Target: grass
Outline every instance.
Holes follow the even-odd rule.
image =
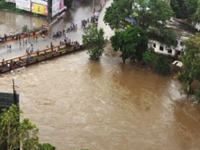
[[[16,7],[14,4],[11,4],[1,0],[0,3],[0,10],[4,10],[5,9],[18,13],[22,13],[23,11],[17,8]]]

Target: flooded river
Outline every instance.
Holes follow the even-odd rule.
[[[48,142],[56,146],[57,150],[73,150],[81,148],[87,148],[90,150],[200,150],[200,106],[189,102],[186,95],[180,92],[180,84],[170,76],[163,77],[146,68],[142,68],[134,64],[129,63],[123,64],[118,52],[114,52],[109,43],[108,44],[100,62],[90,61],[85,51],[78,52],[47,61],[25,68],[0,75],[0,91],[7,92],[12,92],[12,78],[17,86],[17,91],[20,95],[20,107],[24,112],[23,117],[27,117],[39,127],[39,135],[41,142]]]

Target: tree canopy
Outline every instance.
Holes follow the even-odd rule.
[[[104,18],[105,23],[108,23],[112,29],[117,29],[119,26],[119,22],[120,20],[125,18],[126,17],[130,17],[136,20],[138,26],[139,26],[144,29],[146,29],[150,27],[159,27],[165,25],[166,25],[166,20],[169,20],[173,14],[173,12],[169,4],[166,2],[162,0],[115,0],[111,5],[106,11]]]
[[[84,35],[82,37],[83,43],[86,47],[90,57],[93,60],[99,60],[99,59],[102,54],[103,53],[106,42],[104,38],[104,33],[103,29],[99,29],[99,31],[96,26],[97,25],[92,24],[87,27],[86,28],[84,32]]]
[[[22,150],[55,150],[55,147],[47,143],[41,144],[39,143],[39,139],[37,135],[38,133],[38,129],[35,124],[34,124],[27,118],[24,119],[20,121],[20,113],[22,113],[16,105],[12,105],[8,110],[4,109],[3,111],[0,115],[0,145],[5,149],[9,150],[13,150],[20,149],[20,147],[24,149]],[[46,148],[47,146],[48,144],[48,149]]]
[[[183,84],[184,89],[190,92],[190,87],[194,80],[198,80],[200,83],[200,35],[199,33],[193,36],[190,36],[188,40],[185,41],[185,45],[186,47],[183,54],[180,56],[180,60],[181,60],[183,64],[183,68],[181,72],[179,72],[177,77],[179,81]]]
[[[104,18],[104,22],[109,24],[109,26],[113,29],[118,29],[120,26],[120,20],[126,18],[124,17],[129,17],[135,19],[136,21],[136,25],[140,27],[148,33],[149,40],[150,39],[156,40],[158,41],[169,46],[171,45],[175,45],[176,43],[176,35],[174,31],[168,28],[167,27],[167,20],[168,20],[172,17],[173,13],[173,12],[170,6],[166,1],[160,0],[115,0],[111,5],[106,11]]]
[[[171,1],[171,6],[175,14],[175,17],[183,19],[186,19],[190,22],[188,23],[196,22],[200,22],[200,0],[175,0]]]
[[[142,58],[142,53],[147,50],[147,47],[148,39],[146,31],[141,28],[137,26],[135,27],[131,27],[124,31],[116,31],[114,36],[111,37],[111,42],[113,47],[115,51],[119,50],[122,52],[121,56],[124,63],[125,63],[125,60],[128,59],[128,58],[141,60]]]

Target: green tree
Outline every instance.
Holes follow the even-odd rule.
[[[123,62],[124,64],[126,60],[126,59],[130,58],[131,59],[135,59],[140,60],[142,59],[142,55],[147,49],[148,38],[147,35],[146,31],[141,28],[137,26],[133,27],[131,27],[124,31],[119,31],[115,32],[115,35],[110,38],[111,42],[114,49],[116,51],[120,50],[122,54],[121,55]]]
[[[27,25],[24,25],[22,28],[22,32],[28,32],[29,30]]]
[[[185,43],[186,49],[185,47],[184,52],[180,57],[181,62],[182,60],[183,66],[182,71],[178,73],[177,77],[180,82],[182,83],[184,90],[186,90],[188,93],[191,92],[191,85],[195,79],[200,82],[200,34],[198,33],[194,35],[196,36],[190,36],[188,40],[185,41]]]
[[[166,25],[166,20],[169,20],[173,14],[173,12],[170,6],[166,1],[160,0],[150,0],[152,1],[146,0],[134,0],[136,1],[130,0],[115,0],[111,5],[106,11],[104,18],[104,22],[109,24],[109,25],[112,29],[116,28],[115,29],[119,28],[119,22],[120,20],[125,18],[126,17],[130,17],[136,19],[137,25],[144,29],[148,29],[150,27],[154,27],[159,28],[157,27],[163,26],[162,27]]]
[[[172,1],[171,2],[171,6],[175,14],[175,17],[183,19],[187,19],[188,23],[190,23],[190,24],[194,22],[194,23],[196,22],[200,22],[200,0],[174,0]]]
[[[131,16],[133,18],[135,18],[138,23],[138,25],[144,29],[148,29],[150,27],[154,27],[158,28],[162,27],[166,27],[166,21],[170,19],[172,17],[173,13],[173,12],[170,6],[166,1],[160,0],[135,0],[133,7],[133,12]]]
[[[86,45],[87,51],[88,52],[91,59],[94,60],[99,60],[102,55],[102,54],[104,50],[104,48],[106,44],[106,40],[104,38],[104,33],[103,29],[99,29],[99,31],[96,26],[97,25],[92,24],[87,27],[86,28],[84,32],[84,35],[82,37],[83,43],[85,47]]]
[[[171,7],[174,12],[174,16],[177,18],[183,18],[181,19],[187,18],[187,14],[186,7],[184,3],[184,0],[172,0],[170,3]]]
[[[143,55],[143,60],[145,63],[149,63],[155,61],[157,56],[158,55],[154,52],[152,51],[154,50],[149,50],[145,51],[142,55]]]
[[[176,46],[177,43],[176,42],[177,36],[175,32],[174,33],[173,29],[165,27],[159,29],[155,28],[150,28],[148,31],[148,35],[149,39],[151,39],[161,42],[159,43],[164,43],[166,45],[170,47],[171,46]]]
[[[154,68],[155,71],[163,75],[166,75],[170,73],[170,62],[167,57],[168,56],[162,55],[161,55],[157,56],[157,57]]]
[[[197,102],[200,102],[200,89],[199,89],[195,91],[195,98]]]
[[[126,17],[130,17],[135,19],[136,20],[136,24],[146,32],[148,36],[148,39],[156,40],[168,46],[175,45],[176,43],[176,35],[174,31],[166,26],[168,20],[172,17],[173,13],[173,12],[170,6],[166,1],[160,0],[150,0],[152,1],[146,0],[115,0],[112,4],[106,11],[104,18],[104,22],[109,24],[112,29],[118,29],[119,27],[119,22],[120,20],[125,18]],[[127,41],[134,41],[133,37],[129,38],[132,35],[126,35],[130,32],[126,32],[121,34],[116,32],[116,36],[112,38],[112,39],[115,44],[112,44],[115,50],[118,49],[122,49],[120,50],[126,53],[122,53],[122,57],[123,61],[130,57],[132,58],[135,50],[132,49],[133,45],[132,43],[127,43]],[[135,55],[138,56],[142,59],[142,51],[135,51],[141,53]],[[118,35],[123,36],[123,38],[115,37]],[[126,46],[118,46],[119,44],[122,45],[123,42]],[[126,37],[130,39],[127,40],[122,40]],[[146,50],[145,48],[141,47],[141,49]],[[118,40],[121,40],[119,42],[118,44]],[[116,48],[119,47],[121,48]]]
[[[20,113],[22,113],[16,105],[12,105],[7,111],[5,108],[0,116],[0,145],[2,145],[5,149],[10,150],[15,150],[20,148],[20,147],[24,149],[22,150],[41,150],[39,147],[39,146],[44,147],[39,143],[39,139],[37,135],[38,131],[38,130],[35,124],[31,123],[29,119],[26,118],[20,122],[19,117],[20,119]],[[54,147],[52,146],[49,144],[50,147]]]
[[[104,20],[105,23],[108,23],[112,30],[113,29],[118,29],[120,24],[120,20],[125,18],[126,17],[130,16],[132,13],[133,12],[132,7],[133,0],[115,0],[111,5],[111,6],[107,8],[105,13]]]
[[[71,8],[73,1],[74,0],[64,0],[65,6],[68,6],[66,7]]]

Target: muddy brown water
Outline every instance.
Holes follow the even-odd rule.
[[[17,86],[17,91],[20,95],[20,107],[24,112],[22,117],[27,117],[39,127],[39,135],[41,142],[48,142],[56,146],[57,150],[73,150],[81,148],[87,148],[91,150],[190,150],[200,150],[200,106],[190,102],[185,94],[180,91],[181,85],[171,76],[164,77],[154,73],[153,71],[147,68],[142,68],[134,64],[128,62],[124,65],[118,53],[114,52],[110,45],[108,44],[100,61],[96,62],[89,60],[86,51],[77,52],[48,61],[0,75],[0,91],[5,92],[12,92],[12,78]],[[52,31],[61,28],[63,25],[68,26],[73,21],[78,23],[81,17],[87,17],[87,15],[92,9],[89,2],[81,1],[74,4],[80,9],[73,7],[67,16],[63,21],[59,22],[53,27]],[[81,30],[76,35],[71,34],[72,38],[80,38]],[[0,27],[1,32],[7,30],[2,28],[3,24]],[[12,55],[17,55],[13,51]],[[73,15],[68,15],[72,12]],[[21,29],[20,24],[18,29]]]
[[[20,106],[24,113],[23,117],[29,117],[38,127],[40,131],[39,134],[41,142],[49,142],[56,146],[58,150],[72,150],[80,148],[88,148],[91,150],[117,150],[121,149],[126,150],[161,150],[196,150],[200,149],[199,141],[200,125],[200,106],[188,101],[186,96],[179,91],[181,85],[170,76],[165,77],[155,74],[151,70],[142,68],[129,63],[123,64],[117,53],[113,52],[111,47],[108,45],[104,54],[100,62],[96,62],[89,60],[85,51],[75,53],[68,55],[15,71],[0,76],[0,87],[1,91],[12,92],[11,82],[13,78],[17,86],[17,91],[20,95]]]

